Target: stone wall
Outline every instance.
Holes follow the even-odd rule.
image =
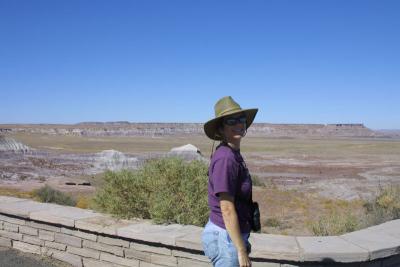
[[[202,227],[175,225],[155,225],[148,221],[140,220],[119,220],[107,215],[77,208],[41,203],[30,200],[0,196],[0,246],[11,247],[20,251],[44,255],[69,263],[74,266],[137,266],[141,267],[160,266],[211,266],[207,258],[203,256],[200,238]],[[391,267],[400,266],[400,219],[341,236],[319,237],[301,237],[260,234],[251,234],[252,251],[251,257],[254,267],[261,266],[271,267],[286,266],[326,266]]]

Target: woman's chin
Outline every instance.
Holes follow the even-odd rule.
[[[239,139],[239,140],[243,137],[242,134],[237,134],[232,137],[237,140]]]

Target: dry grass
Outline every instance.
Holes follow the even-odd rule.
[[[334,212],[338,214],[351,214],[355,216],[362,216],[364,213],[364,202],[360,200],[352,201],[326,199],[316,194],[307,194],[292,190],[282,190],[270,187],[262,188],[257,187],[254,191],[254,199],[259,202],[261,213],[261,221],[263,225],[262,232],[266,233],[294,235],[313,235],[313,224],[323,218],[328,217]]]
[[[30,191],[23,191],[12,188],[5,187],[1,187],[0,190],[0,196],[8,196],[22,198],[30,199],[34,199],[35,197],[35,195],[34,190]]]

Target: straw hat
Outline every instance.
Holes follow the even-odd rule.
[[[215,113],[215,118],[210,120],[204,124],[204,129],[205,133],[210,139],[215,140],[222,140],[222,137],[218,131],[218,128],[221,124],[222,119],[230,115],[236,115],[234,114],[244,113],[246,117],[246,130],[250,127],[255,117],[258,110],[257,108],[251,109],[242,109],[238,103],[234,101],[231,96],[227,96],[222,98],[216,103],[214,107]]]

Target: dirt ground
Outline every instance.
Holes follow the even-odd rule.
[[[362,201],[373,197],[381,187],[400,184],[400,139],[357,138],[313,139],[268,138],[248,135],[243,141],[241,151],[252,174],[262,186],[255,186],[254,199],[259,202],[261,207],[262,220],[277,219],[279,226],[264,228],[265,232],[273,233],[307,235],[311,233],[305,225],[335,203],[344,204],[356,214],[362,206]],[[150,158],[154,155],[168,152],[171,148],[191,143],[199,148],[205,158],[208,160],[213,143],[203,136],[131,137],[91,137],[27,134],[17,134],[9,136],[36,150],[26,154],[11,155],[0,151],[0,192],[27,192],[40,187],[47,183],[58,189],[76,194],[93,194],[98,181],[99,169],[94,167],[96,163],[96,153],[111,149],[122,152],[130,158],[141,159]],[[92,186],[78,185],[84,181],[90,182]],[[66,185],[65,182],[72,182],[76,185]]]

